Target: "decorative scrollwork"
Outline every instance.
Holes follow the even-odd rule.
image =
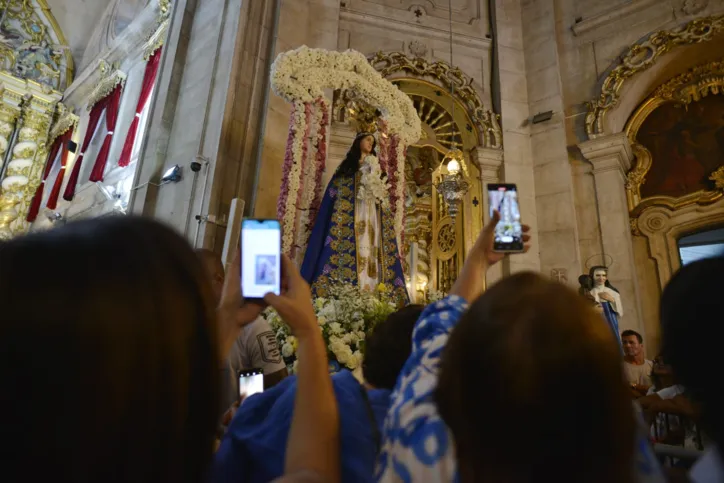
[[[90,111],[95,104],[107,96],[120,84],[126,83],[126,74],[119,70],[119,63],[109,64],[106,60],[101,60],[98,67],[100,74],[100,79],[90,94],[87,106],[87,110]]]
[[[473,79],[468,77],[460,68],[451,66],[443,61],[429,62],[422,57],[411,58],[401,52],[392,52],[388,53],[378,52],[369,58],[370,62],[382,76],[387,77],[396,73],[402,72],[421,77],[431,77],[439,81],[448,88],[454,87],[455,93],[466,109],[482,134],[484,147],[502,149],[502,130],[499,122],[500,116],[484,108],[483,103],[473,85]]]
[[[724,166],[720,166],[708,179],[712,181],[716,184],[715,185],[718,190],[724,190]]]
[[[613,69],[603,81],[600,96],[587,103],[588,113],[585,120],[587,133],[590,138],[594,138],[603,134],[603,121],[607,112],[618,104],[620,91],[625,81],[636,74],[649,68],[657,61],[659,57],[677,46],[699,43],[710,40],[724,30],[724,15],[718,15],[694,20],[683,26],[670,30],[655,32],[647,38],[631,47],[627,53],[622,56],[619,64]]]
[[[438,230],[438,247],[440,251],[444,253],[448,253],[454,250],[456,243],[456,236],[453,224],[445,224]]]

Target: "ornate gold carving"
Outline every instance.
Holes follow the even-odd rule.
[[[66,106],[62,103],[58,103],[56,115],[56,120],[51,130],[48,142],[51,145],[55,140],[55,139],[64,134],[70,129],[72,129],[76,127],[79,121],[79,117],[68,110]]]
[[[101,60],[98,67],[100,74],[100,79],[90,94],[87,106],[87,110],[90,111],[95,104],[107,96],[120,84],[126,83],[126,74],[119,70],[119,63],[109,64],[106,60]]]
[[[642,233],[639,228],[638,223],[638,218],[631,218],[629,219],[630,223],[630,227],[631,231],[634,236],[640,236],[643,234]]]
[[[595,99],[586,103],[589,111],[586,117],[586,132],[591,139],[603,134],[603,121],[607,112],[618,104],[620,90],[626,80],[652,66],[660,56],[668,52],[673,48],[680,45],[694,44],[710,40],[724,30],[724,15],[707,17],[694,20],[683,26],[670,30],[657,32],[640,42],[632,46],[627,53],[622,56],[619,64],[608,75],[603,81],[600,95]]]
[[[422,58],[411,58],[400,52],[387,53],[379,52],[369,58],[370,63],[382,76],[387,77],[400,72],[411,74],[422,78],[431,77],[439,81],[449,89],[453,87],[457,97],[465,107],[473,121],[478,125],[479,131],[483,136],[484,147],[502,149],[502,131],[499,124],[500,116],[484,108],[483,104],[473,85],[473,79],[466,76],[464,72],[457,67],[452,67],[447,63],[440,61],[432,63]]]
[[[159,0],[159,7],[160,13],[162,17],[167,17],[170,15],[172,7],[172,1],[170,0]]]
[[[56,107],[51,101],[52,97],[46,97],[41,93],[34,95],[38,87],[28,84],[33,94],[29,93],[24,99],[22,106],[22,123],[18,132],[18,142],[13,148],[13,157],[8,165],[7,176],[2,180],[0,196],[0,239],[5,239],[17,234],[23,233],[29,226],[25,219],[31,200],[40,181],[43,163],[47,154],[46,147],[46,142],[52,117]]]
[[[170,19],[163,20],[158,27],[146,42],[143,48],[143,56],[146,61],[153,55],[153,53],[164,45],[167,36]]]
[[[714,181],[716,188],[720,190],[724,190],[724,166],[720,166],[709,178],[709,180]]]
[[[638,132],[646,119],[654,110],[664,104],[673,102],[687,105],[711,94],[724,94],[724,61],[716,61],[697,66],[671,79],[657,88],[653,93],[636,111],[628,121],[625,130],[632,147],[636,164],[628,174],[626,184],[628,207],[632,217],[638,217],[645,208],[652,206],[662,206],[674,210],[692,204],[706,205],[714,202],[723,196],[724,187],[717,185],[716,191],[700,191],[677,198],[666,196],[655,196],[642,199],[640,191],[653,162],[651,153],[642,145],[636,142]],[[717,175],[719,169],[712,176]]]
[[[73,73],[73,60],[65,38],[45,0],[29,1],[31,0],[13,1],[6,0],[0,4],[3,13],[0,19],[0,68],[20,78],[32,80],[56,90],[62,90],[71,82]]]

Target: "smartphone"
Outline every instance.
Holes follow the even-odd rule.
[[[524,248],[523,236],[520,212],[517,192],[517,188],[515,184],[489,184],[487,186],[491,219],[495,209],[500,213],[501,218],[496,228],[494,236],[494,251],[501,252],[522,252]]]
[[[270,292],[279,295],[281,290],[281,231],[280,224],[277,220],[267,219],[243,219],[241,229],[241,247],[242,251],[241,266],[241,280],[242,294],[245,299],[258,300],[262,299],[264,295]]]
[[[248,397],[254,394],[262,393],[264,389],[263,369],[251,369],[249,370],[240,370],[238,379],[239,383],[239,398]]]

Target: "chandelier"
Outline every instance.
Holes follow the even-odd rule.
[[[469,189],[470,185],[465,176],[467,172],[463,153],[457,146],[456,135],[457,137],[455,118],[455,100],[454,95],[455,84],[452,78],[453,62],[453,41],[452,18],[452,0],[449,0],[450,68],[448,72],[452,105],[451,114],[451,147],[443,158],[440,168],[441,176],[435,184],[435,188],[442,196],[448,206],[449,215],[454,220],[459,212],[461,203]]]

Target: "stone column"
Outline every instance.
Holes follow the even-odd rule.
[[[503,150],[478,147],[471,152],[471,158],[480,170],[480,176],[482,191],[483,214],[484,224],[488,223],[490,219],[490,210],[489,201],[487,193],[487,185],[501,182],[500,177],[504,159],[504,154]],[[503,264],[498,264],[489,270],[486,279],[488,286],[492,285],[502,278],[504,267]],[[507,263],[506,259],[503,263]]]
[[[55,105],[60,98],[60,92],[37,96],[33,92],[31,97],[25,102],[22,109],[22,117],[16,144],[13,148],[12,157],[7,167],[6,174],[0,185],[2,189],[0,197],[0,239],[5,239],[26,232],[30,224],[26,221],[27,212],[33,197],[41,179],[47,151],[46,143]]]
[[[582,154],[593,166],[596,194],[596,200],[590,200],[597,203],[603,248],[604,253],[599,261],[603,265],[613,260],[609,275],[612,284],[620,291],[625,314],[619,322],[620,330],[633,329],[644,335],[644,328],[641,317],[639,290],[635,270],[635,263],[631,230],[625,186],[627,173],[630,169],[633,161],[632,149],[625,133],[619,133],[590,140],[579,144]]]

